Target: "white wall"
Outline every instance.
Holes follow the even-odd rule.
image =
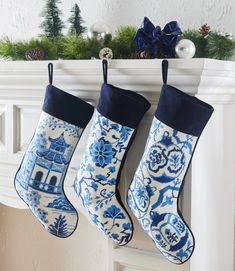
[[[64,20],[68,18],[72,5],[77,2],[82,10],[82,14],[87,26],[101,20],[106,21],[111,27],[113,31],[122,24],[127,25],[127,24],[139,26],[144,16],[149,16],[154,23],[163,25],[171,20],[177,20],[183,29],[200,27],[204,23],[208,23],[215,29],[228,32],[232,32],[235,36],[235,24],[233,23],[235,16],[235,1],[233,0],[154,0],[97,0],[93,1],[89,0],[62,0],[60,5],[64,15]],[[0,0],[0,37],[7,35],[15,39],[24,39],[38,35],[41,31],[38,27],[41,21],[39,15],[44,5],[45,1],[41,0]]]
[[[63,239],[55,237],[45,231],[43,227],[36,219],[29,210],[20,210],[5,206],[0,204],[0,270],[3,271],[81,271],[89,271],[93,270],[100,271],[106,270],[107,260],[107,253],[105,243],[108,240],[102,236],[104,235],[93,226],[80,214],[79,230],[76,230],[74,234],[69,238]],[[94,242],[97,246],[93,246]]]

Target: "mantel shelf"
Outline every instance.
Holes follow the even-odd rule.
[[[187,60],[181,59],[169,59],[169,68],[168,83],[181,88],[185,91],[192,94],[235,94],[235,62],[209,59],[191,59]],[[30,97],[38,98],[42,98],[46,84],[48,83],[47,68],[48,61],[10,61],[8,62],[0,62],[0,97],[11,98],[18,96],[26,99]],[[159,92],[162,84],[161,75],[161,59],[154,59],[152,60],[111,60],[109,64],[109,83],[147,94]],[[102,66],[100,60],[60,60],[51,62],[54,63],[54,84],[59,87],[68,91],[81,94],[83,98],[87,98],[98,93],[102,82]]]

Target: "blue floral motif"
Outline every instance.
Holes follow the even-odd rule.
[[[162,154],[155,149],[151,151],[150,156],[150,157],[152,164],[160,164],[162,160]]]
[[[75,190],[91,220],[98,228],[120,245],[124,245],[129,242],[132,236],[132,223],[128,215],[117,199],[116,193],[120,169],[123,157],[126,151],[129,142],[134,130],[131,128],[123,126],[108,119],[103,116],[96,110],[89,136],[86,150],[83,156],[75,182]],[[83,204],[88,202],[92,204]],[[89,192],[89,200],[87,201]]]
[[[116,240],[119,238],[119,235],[115,233],[113,233],[112,232],[111,237]]]
[[[114,173],[116,170],[117,169],[113,166],[110,166],[109,169],[110,173]]]
[[[40,200],[41,196],[38,191],[32,191],[32,193],[26,193],[26,199],[25,199],[27,204],[33,208],[35,208],[40,204]]]
[[[106,176],[105,176],[101,174],[95,176],[96,178],[96,180],[97,178],[99,182],[101,182],[106,183],[107,181],[107,180]]]
[[[129,189],[128,194],[128,203],[131,209],[143,228],[149,235],[163,254],[169,261],[179,264],[183,263],[189,259],[192,253],[194,245],[193,237],[188,227],[177,212],[177,201],[183,180],[185,174],[198,138],[182,133],[171,128],[154,118],[150,131],[145,150]]]
[[[98,217],[99,219],[98,215],[90,213],[88,214],[90,215],[92,222],[96,225],[98,225],[99,221]]]
[[[100,194],[95,197],[96,201],[96,205],[95,209],[96,211],[103,207],[105,203],[106,206],[112,199],[112,198],[115,194],[115,192],[113,191],[109,191],[106,189],[102,189],[104,190],[101,190]]]
[[[108,142],[103,142],[105,141],[101,139],[96,142],[92,144],[90,150],[90,154],[92,157],[93,162],[97,163],[96,164],[96,166],[100,166],[103,167],[110,164],[115,154],[115,150],[113,149],[111,144]]]
[[[86,170],[89,172],[94,172],[95,169],[93,169],[95,168],[90,165],[92,164],[88,164]]]
[[[123,229],[126,230],[132,229],[132,227],[131,223],[124,223],[123,225]]]
[[[46,113],[42,112],[36,131],[33,138],[28,147],[21,165],[15,177],[15,188],[19,195],[28,205],[32,212],[50,233],[57,235],[57,231],[52,232],[51,221],[65,222],[68,227],[66,231],[64,231],[63,237],[70,236],[75,229],[77,224],[77,213],[75,209],[68,200],[65,195],[63,189],[63,183],[67,169],[77,143],[83,130],[84,129],[75,126],[57,118],[53,117]],[[57,215],[61,215],[60,219]]]
[[[110,207],[106,210],[105,210],[103,215],[105,218],[120,219],[125,219],[125,215],[121,212],[121,210],[114,205],[110,205],[112,206]]]
[[[157,144],[151,148],[151,150],[149,154],[149,160],[147,160],[148,166],[149,164],[149,169],[154,172],[158,172],[161,168],[165,167],[168,161],[167,158],[166,154],[166,150],[165,147]]]
[[[48,223],[48,219],[47,218],[48,212],[47,212],[43,209],[39,208],[36,208],[32,209],[32,211],[35,215],[42,223],[46,223],[46,224]]]
[[[141,185],[139,182],[138,185],[136,188],[135,193],[134,195],[137,201],[138,201],[138,205],[142,207],[141,208],[142,212],[145,211],[148,206],[149,200],[148,194],[146,189],[144,185]]]
[[[146,193],[146,189],[144,187],[140,187],[140,185],[137,189],[136,194],[137,199],[138,199],[140,204],[141,204],[145,201],[148,200],[147,194]]]
[[[169,172],[176,174],[182,170],[184,168],[185,164],[185,157],[181,149],[174,148],[168,152],[169,167],[168,168]]]
[[[91,182],[91,186],[95,192],[96,191],[98,190],[98,184],[94,182]]]
[[[129,137],[131,134],[133,129],[132,129],[128,127],[123,126],[120,131],[120,140],[123,140],[121,141],[126,142],[128,139],[129,141]]]
[[[188,254],[182,249],[180,250],[176,253],[176,256],[180,259],[187,258],[188,256]]]
[[[92,199],[91,194],[87,188],[86,191],[85,195],[83,199],[84,199],[84,206],[88,206],[92,204]]]

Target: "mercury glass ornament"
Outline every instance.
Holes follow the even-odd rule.
[[[99,58],[102,59],[112,59],[113,57],[113,53],[111,49],[107,47],[103,48],[102,48],[99,53]]]
[[[104,40],[104,39],[106,35],[111,33],[110,27],[104,22],[98,22],[94,24],[89,28],[88,33],[88,37],[91,38],[96,38],[98,40]]]
[[[176,53],[179,58],[188,59],[193,58],[194,54],[195,56],[196,49],[195,45],[191,40],[185,39],[183,39],[179,41],[175,48]]]

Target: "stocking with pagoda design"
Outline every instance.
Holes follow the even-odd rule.
[[[42,112],[36,130],[25,154],[19,169],[16,174],[15,179],[15,188],[17,192],[40,222],[41,222],[48,232],[58,237],[68,237],[73,233],[77,225],[78,219],[77,212],[65,195],[63,185],[70,161],[80,137],[84,129],[91,118],[93,111],[93,107],[84,101],[55,87],[52,83],[52,75],[53,67],[50,63],[48,66],[50,83],[47,87]]]

